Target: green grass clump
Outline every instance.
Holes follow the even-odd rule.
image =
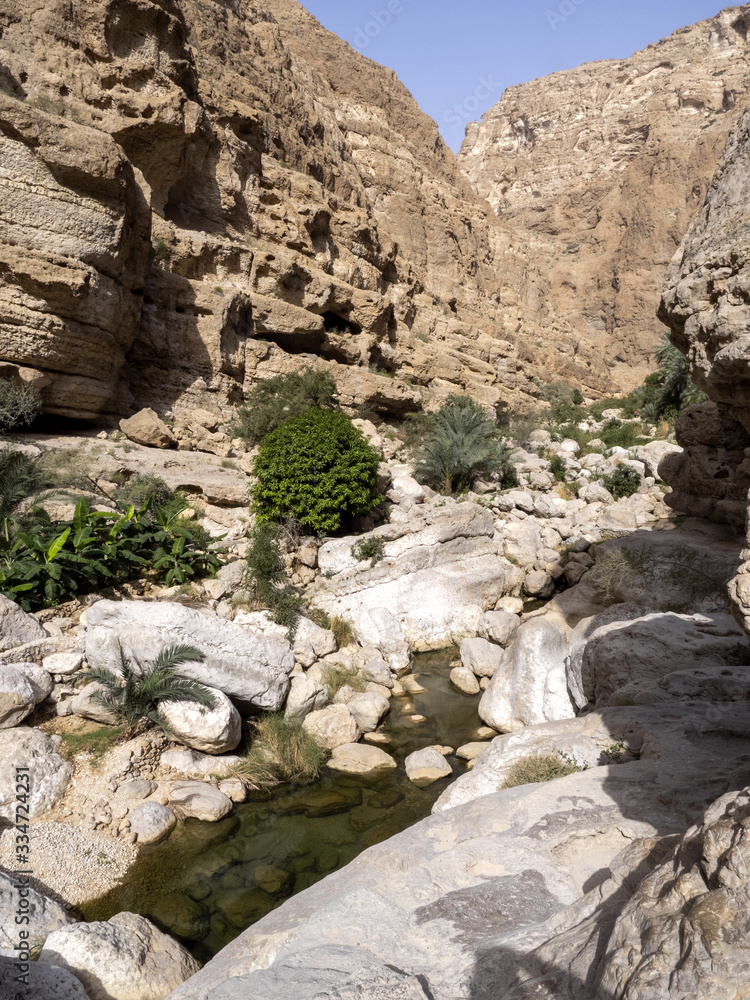
[[[385,544],[383,538],[378,536],[370,536],[372,537],[362,539],[353,546],[351,550],[353,556],[359,561],[363,561],[370,560],[371,567],[375,565],[383,559],[385,554]]]
[[[565,758],[557,753],[547,755],[537,755],[523,758],[511,766],[502,788],[511,788],[531,783],[543,783],[579,772],[583,769],[573,761]]]
[[[556,481],[562,483],[566,481],[567,475],[567,464],[562,456],[555,455],[550,459],[549,468],[550,472],[554,477]]]
[[[162,478],[148,474],[137,476],[120,488],[117,495],[122,502],[128,505],[132,504],[136,509],[140,509],[144,504],[162,506],[169,504],[175,497],[175,493]]]
[[[70,760],[84,753],[88,754],[89,762],[93,768],[97,767],[107,752],[115,746],[124,733],[125,726],[102,726],[94,729],[85,728],[81,731],[66,733],[62,735],[61,753],[66,759]]]
[[[258,786],[286,782],[297,784],[309,784],[317,779],[329,755],[314,736],[304,728],[301,720],[295,716],[288,717],[281,713],[267,714],[253,723],[254,739],[237,771]]]
[[[330,700],[334,699],[336,695],[343,687],[348,686],[357,691],[362,692],[366,690],[366,682],[363,676],[356,668],[340,665],[326,664],[322,671],[322,682],[328,693]]]

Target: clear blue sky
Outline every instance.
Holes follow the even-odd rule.
[[[448,145],[457,150],[463,138],[465,126],[493,105],[506,87],[595,60],[626,57],[682,27],[714,15],[727,5],[718,0],[492,0],[302,0],[303,5],[325,26],[368,57],[395,70],[425,111],[437,122]]]

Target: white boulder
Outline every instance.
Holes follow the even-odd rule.
[[[212,688],[211,693],[214,700],[213,707],[202,706],[194,702],[178,701],[165,701],[160,704],[160,712],[171,734],[180,742],[192,749],[210,754],[222,754],[234,750],[240,742],[242,725],[240,714],[230,700],[223,692]]]
[[[306,730],[314,735],[320,744],[326,749],[332,750],[341,745],[357,742],[360,736],[360,732],[356,721],[347,705],[335,704],[310,713],[304,720],[303,725]]]
[[[508,648],[504,651],[502,660],[480,702],[479,713],[484,723],[501,732],[511,732],[526,726],[570,718],[576,714],[567,685],[566,661],[568,654],[568,640],[562,629],[545,617],[530,620],[522,625]]]
[[[332,770],[350,774],[372,774],[387,773],[397,768],[397,763],[390,755],[378,747],[366,744],[355,743],[341,745],[335,748],[327,765]]]
[[[30,642],[47,639],[47,633],[37,619],[23,611],[17,604],[4,596],[0,595],[0,653]]]
[[[177,820],[172,810],[166,806],[156,802],[143,802],[134,809],[128,816],[130,823],[130,832],[136,834],[137,842],[141,845],[157,843],[167,838],[176,825]]]
[[[22,928],[28,932],[28,936],[25,940],[29,948],[35,952],[39,950],[50,933],[76,921],[65,907],[32,888],[21,875],[14,879],[0,871],[0,956],[18,957],[15,949],[19,942],[18,932]],[[16,867],[23,868],[27,866],[20,865]]]
[[[289,676],[294,666],[294,656],[290,643],[279,637],[259,634],[232,622],[224,621],[215,615],[170,602],[99,601],[87,610],[86,655],[91,667],[105,667],[118,673],[120,665],[120,649],[139,671],[150,664],[165,647],[186,643],[199,648],[205,655],[205,661],[184,663],[176,669],[179,674],[220,690],[236,701],[274,712],[283,706],[289,687]]]
[[[16,812],[16,782],[17,768],[28,769],[19,773],[28,774],[30,791],[28,797],[29,818],[33,819],[49,811],[64,794],[73,772],[73,767],[58,754],[59,737],[55,739],[36,729],[22,727],[8,730],[0,730],[0,817],[15,824]]]
[[[464,639],[460,646],[460,655],[462,666],[468,668],[477,677],[484,677],[491,678],[499,667],[503,659],[504,651],[500,646],[494,644],[483,638]]]
[[[39,958],[40,962],[60,967],[70,972],[80,980],[91,1000],[161,1000],[199,970],[201,965],[179,943],[160,931],[146,918],[127,912],[118,914],[109,921],[74,924],[56,931],[48,937]]]
[[[328,693],[324,686],[312,677],[305,674],[294,674],[291,678],[291,684],[285,707],[285,713],[288,717],[293,715],[303,719],[312,712],[322,709],[328,702]]]
[[[419,787],[427,787],[435,782],[452,774],[452,767],[443,754],[433,747],[429,747],[414,752],[406,757],[405,764],[407,775],[412,782]]]

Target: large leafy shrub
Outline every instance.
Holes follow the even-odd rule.
[[[351,518],[369,513],[381,500],[377,490],[379,455],[362,434],[342,412],[313,408],[281,425],[264,439],[254,469],[257,480],[253,495],[254,507],[260,523],[292,518],[318,534],[336,532]]]
[[[0,433],[6,433],[20,428],[29,426],[42,410],[41,400],[37,392],[32,388],[27,386],[20,386],[8,379],[0,379]]]
[[[337,387],[333,376],[328,373],[305,368],[298,372],[279,376],[260,382],[247,394],[244,405],[238,409],[236,420],[232,428],[233,433],[252,446],[260,443],[264,437],[286,421],[299,416],[311,408],[324,409],[337,409]]]
[[[78,501],[72,521],[53,522],[45,510],[36,507],[21,525],[7,520],[0,527],[0,593],[16,601],[27,610],[54,605],[104,586],[117,585],[140,576],[151,575],[169,585],[184,583],[192,578],[213,575],[220,564],[209,537],[202,528],[180,517],[175,511],[145,505],[138,511],[132,506],[117,513],[91,511],[88,499]]]
[[[418,480],[446,494],[471,488],[477,479],[499,474],[503,488],[519,484],[515,469],[510,459],[510,450],[502,438],[500,428],[470,396],[451,396],[439,410],[421,421],[424,435],[423,442],[417,449],[418,461],[415,474]]]

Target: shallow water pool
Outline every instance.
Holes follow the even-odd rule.
[[[481,722],[477,713],[479,696],[462,696],[449,682],[451,652],[417,656],[413,668],[426,692],[394,700],[384,728],[394,742],[384,748],[400,762],[397,771],[374,780],[326,772],[317,784],[303,788],[284,786],[255,796],[220,823],[189,822],[180,825],[165,843],[144,849],[121,885],[105,896],[80,908],[86,920],[104,920],[123,910],[143,914],[183,942],[200,961],[207,961],[236,936],[287,899],[352,861],[361,851],[398,833],[427,816],[451,777],[422,790],[407,779],[402,761],[412,751],[435,744],[457,747],[469,741]],[[428,721],[415,726],[400,709],[407,702]],[[454,778],[465,771],[463,763],[451,756]]]

